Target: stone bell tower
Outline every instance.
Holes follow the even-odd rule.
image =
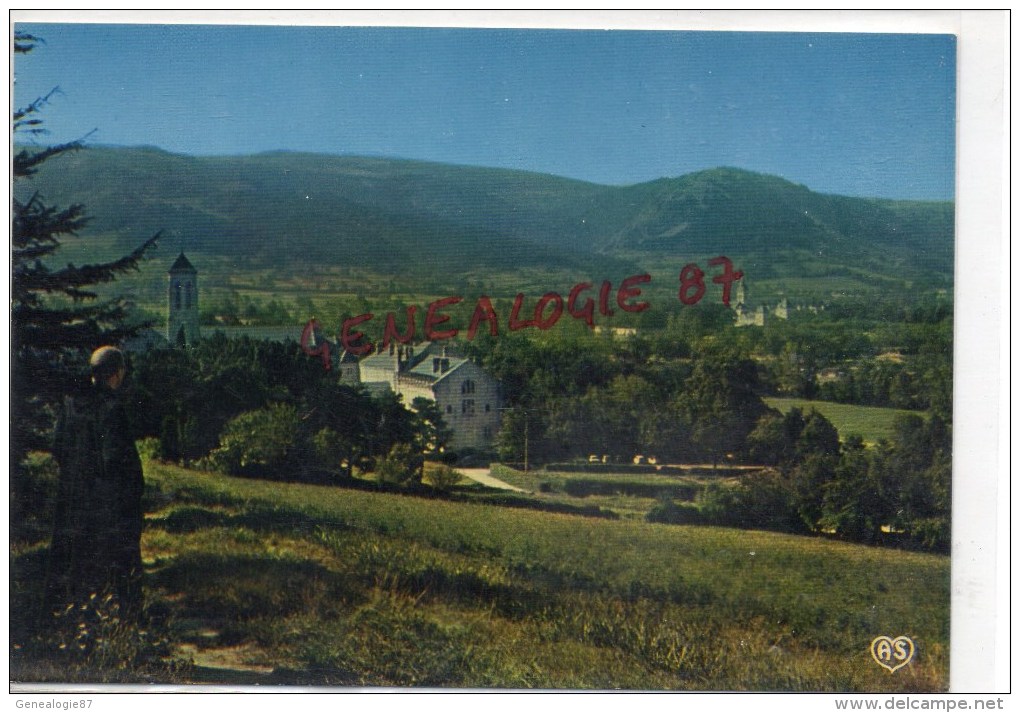
[[[197,271],[182,252],[169,270],[167,336],[168,343],[177,346],[193,346],[199,340],[199,315],[198,304]]]

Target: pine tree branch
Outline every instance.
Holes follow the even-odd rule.
[[[81,139],[66,143],[52,146],[34,151],[23,149],[16,154],[12,161],[12,170],[14,178],[21,178],[28,177],[36,173],[38,165],[51,158],[58,155],[83,149],[85,140],[95,132],[93,131]]]
[[[46,43],[43,39],[22,31],[15,31],[13,39],[13,48],[15,53],[26,53],[31,52],[37,43]]]
[[[67,349],[90,350],[104,343],[116,343],[149,325],[141,324],[126,326],[122,324],[127,315],[127,307],[121,299],[85,307],[62,309],[35,308],[23,305],[12,311],[12,334],[15,344],[29,346],[34,350],[56,352]]]
[[[156,234],[129,254],[115,261],[101,264],[85,265],[78,267],[71,265],[52,273],[52,278],[69,286],[77,288],[83,285],[106,283],[115,280],[118,275],[127,273],[138,269],[138,264],[151,249],[155,247],[161,236],[161,232]]]
[[[59,211],[55,208],[43,205],[36,192],[25,204],[15,200],[13,206],[14,217],[12,223],[12,242],[15,247],[27,247],[33,244],[51,243],[59,245],[58,235],[76,235],[90,220],[85,214],[84,205],[76,204]],[[17,253],[14,254],[16,265]]]
[[[95,299],[98,294],[81,288],[88,285],[104,284],[114,281],[118,276],[138,269],[138,265],[145,257],[147,253],[157,245],[162,233],[158,233],[127,255],[115,261],[108,263],[80,266],[68,265],[63,269],[51,270],[37,260],[33,265],[24,264],[15,266],[12,283],[12,292],[15,301],[32,302],[30,295],[42,293],[49,294],[63,294],[77,301]]]
[[[26,118],[32,115],[40,112],[43,107],[49,103],[53,95],[61,92],[60,87],[54,87],[50,92],[43,96],[37,98],[26,107],[15,110],[12,114],[12,119],[13,133],[17,133],[27,120]],[[30,119],[31,123],[40,124],[42,120],[34,119]]]
[[[12,264],[25,263],[31,261],[38,261],[39,259],[56,251],[61,245],[56,241],[47,245],[36,245],[24,248],[12,250]]]

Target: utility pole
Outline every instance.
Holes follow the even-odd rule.
[[[524,416],[524,472],[528,474],[529,468],[529,412],[536,409],[531,409],[520,407],[506,407],[504,408],[500,408],[501,411],[518,411],[523,412]]]
[[[525,422],[524,437],[524,471],[526,475],[529,469],[528,458],[528,445],[529,431],[528,410],[524,408],[524,418]]]

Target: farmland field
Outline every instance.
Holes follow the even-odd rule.
[[[897,417],[910,414],[924,416],[922,412],[900,409],[852,405],[839,403],[791,398],[768,397],[763,400],[769,406],[785,413],[794,408],[800,408],[805,414],[814,409],[832,423],[839,433],[841,440],[845,440],[848,436],[856,434],[862,437],[866,443],[876,443],[880,440],[890,438],[893,434],[893,425]]]
[[[166,612],[178,682],[278,683],[304,685],[608,689],[892,691],[938,691],[948,686],[949,558],[756,531],[657,525],[630,518],[607,519],[361,490],[237,479],[147,462],[147,516],[143,545],[150,608]],[[867,652],[870,640],[882,635],[911,635],[918,651],[910,665],[893,675],[876,665]],[[22,553],[11,561],[15,569],[32,553]]]

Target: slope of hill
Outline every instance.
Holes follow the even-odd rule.
[[[12,680],[55,680],[141,682],[488,688],[924,692],[945,690],[948,673],[949,558],[806,537],[711,527],[669,526],[634,520],[611,520],[373,491],[232,478],[146,461],[146,526],[143,543],[148,611],[159,612],[172,658],[146,678],[135,668],[107,669],[116,654],[97,649],[92,668],[56,668],[27,645],[12,648]],[[12,553],[12,641],[21,644],[43,561],[36,547]],[[868,656],[868,641],[883,631],[909,632],[919,654],[895,677]],[[157,648],[143,640],[139,654]]]
[[[760,276],[791,276],[808,270],[859,269],[900,277],[936,276],[948,285],[953,272],[953,204],[871,200],[819,194],[780,178],[726,167],[627,187],[611,187],[534,173],[397,160],[279,152],[243,157],[188,157],[150,148],[96,147],[50,163],[24,190],[39,190],[50,202],[83,202],[94,217],[90,230],[124,249],[158,229],[192,251],[295,270],[313,263],[355,264],[382,274],[407,275],[446,269],[509,272],[531,268],[615,274],[664,259],[689,259],[725,253],[754,263]]]

